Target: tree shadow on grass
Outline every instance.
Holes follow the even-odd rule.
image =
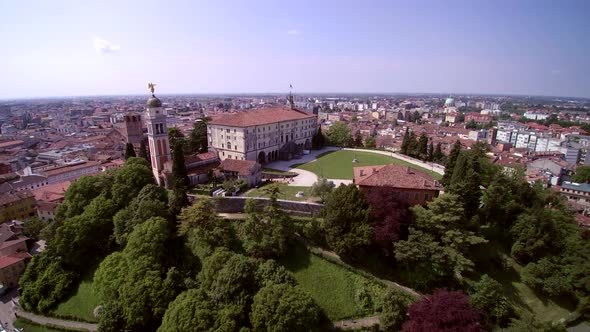
[[[290,246],[288,252],[280,259],[280,263],[286,267],[289,271],[294,272],[305,269],[311,264],[310,259],[311,254],[305,245],[305,244],[300,241],[294,241]]]

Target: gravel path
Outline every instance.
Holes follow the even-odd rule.
[[[53,318],[34,314],[20,310],[17,311],[17,316],[22,317],[35,323],[42,325],[51,325],[64,328],[85,330],[88,331],[93,332],[97,331],[97,324],[85,323],[84,322],[70,321]]]

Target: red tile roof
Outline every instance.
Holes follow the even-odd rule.
[[[376,166],[354,167],[354,176],[355,184],[362,186],[387,187],[397,188],[435,190],[441,190],[442,186],[433,178],[425,172],[421,171],[405,166],[390,164],[391,165]]]
[[[222,171],[232,172],[236,172],[240,175],[244,176],[251,175],[253,168],[255,168],[258,162],[247,160],[224,159],[221,163],[218,168]]]
[[[31,190],[37,201],[52,201],[59,200],[64,198],[65,193],[71,183],[70,181],[65,181],[63,182],[55,183]]]
[[[16,253],[5,256],[0,257],[0,269],[2,269],[9,266],[17,263],[21,261],[33,257],[28,253],[24,252],[22,253]]]
[[[198,162],[209,160],[214,160],[218,158],[218,156],[216,152],[210,152],[212,151],[208,152],[191,155],[186,155],[185,158],[185,164],[187,165]]]
[[[317,117],[317,115],[305,113],[305,112],[284,107],[283,107],[281,108],[274,108],[260,109],[236,113],[222,114],[214,117],[208,124],[216,125],[220,125],[238,127],[244,127],[268,124],[292,120],[308,119]]]

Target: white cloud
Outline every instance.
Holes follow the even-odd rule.
[[[296,29],[291,29],[287,31],[287,34],[292,35],[299,35],[300,33],[300,31]]]
[[[113,44],[110,42],[106,40],[96,37],[94,39],[94,46],[96,51],[102,53],[114,53],[119,51],[121,46]]]

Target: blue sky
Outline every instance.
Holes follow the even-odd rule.
[[[52,96],[123,94],[146,94],[147,81],[155,81],[159,93],[241,93],[286,92],[291,82],[295,92],[388,92],[522,94],[590,97],[590,1],[519,1],[485,0],[457,1],[349,1],[345,0],[263,1],[252,0],[216,1],[23,1],[0,0],[0,98]]]

